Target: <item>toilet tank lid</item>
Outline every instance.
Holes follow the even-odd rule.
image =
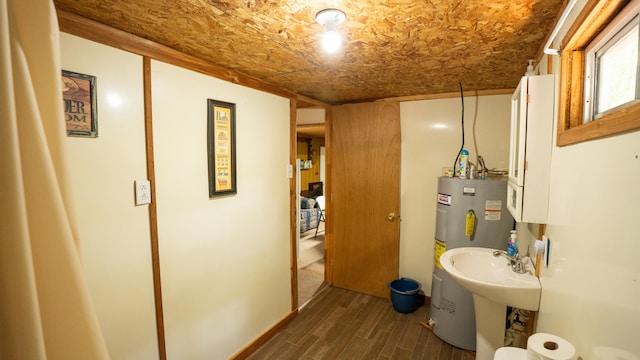
[[[502,347],[496,351],[494,356],[494,360],[526,360],[526,349],[524,349],[513,347]]]

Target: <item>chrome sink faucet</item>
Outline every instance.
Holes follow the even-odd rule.
[[[505,251],[497,250],[493,251],[493,256],[497,257],[502,256],[508,259],[509,260],[509,264],[514,272],[521,274],[526,273],[526,269],[518,252],[513,256],[509,256]]]
[[[487,174],[487,169],[484,160],[482,156],[478,155],[477,159],[479,164],[478,164],[480,168],[480,177],[481,179],[485,179]]]

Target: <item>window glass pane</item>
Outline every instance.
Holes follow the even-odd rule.
[[[596,55],[598,67],[597,72],[596,108],[594,113],[599,114],[613,108],[626,103],[632,101],[636,98],[636,85],[638,61],[638,25],[636,24],[633,28],[602,53]]]

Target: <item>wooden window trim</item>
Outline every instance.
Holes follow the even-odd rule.
[[[640,129],[640,104],[634,104],[585,124],[582,123],[585,80],[584,70],[585,66],[585,49],[589,44],[615,17],[630,1],[626,0],[589,0],[563,39],[561,45],[560,98],[559,118],[557,133],[557,146],[563,146]]]

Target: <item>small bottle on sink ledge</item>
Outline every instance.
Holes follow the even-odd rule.
[[[507,254],[512,257],[516,255],[518,252],[517,235],[516,230],[511,230],[510,237],[507,244]]]

